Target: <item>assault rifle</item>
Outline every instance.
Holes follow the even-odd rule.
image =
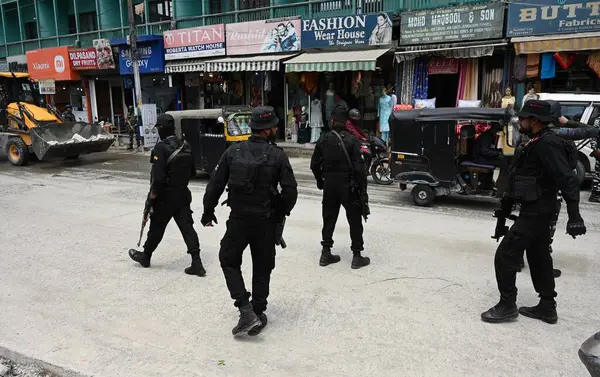
[[[516,215],[511,214],[513,205],[508,198],[504,197],[501,201],[501,208],[494,211],[494,216],[497,220],[494,237],[493,235],[492,238],[499,242],[500,238],[506,235],[509,229],[506,225],[506,220],[509,219],[513,221],[517,219]]]
[[[271,187],[271,191],[273,195],[274,210],[275,208],[274,214],[276,223],[275,236],[275,244],[282,247],[282,249],[286,249],[287,245],[283,237],[283,233],[285,226],[286,220],[286,216],[282,199],[281,194],[275,188]]]

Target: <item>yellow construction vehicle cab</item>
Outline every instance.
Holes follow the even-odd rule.
[[[65,121],[55,108],[49,105],[44,105],[35,85],[26,73],[0,72],[0,149],[4,148],[10,162],[18,166],[26,165],[33,153],[40,161],[56,157],[75,158],[82,154],[106,151],[113,144],[113,136],[105,131],[100,125],[81,122],[75,122]]]

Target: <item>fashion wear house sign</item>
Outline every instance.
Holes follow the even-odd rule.
[[[378,14],[354,15],[339,17],[330,17],[302,20],[302,40],[303,48],[319,48],[370,45],[388,45],[392,43],[392,25],[391,18],[389,13],[380,13]]]
[[[529,0],[521,4],[520,2],[509,3],[507,31],[507,36],[531,36],[549,34],[574,33],[600,31],[600,1],[556,0]]]
[[[432,10],[401,13],[401,28],[400,45],[412,45],[426,43],[439,43],[456,42],[468,40],[483,40],[503,37],[504,11],[504,3],[490,3],[479,5],[452,7]]]

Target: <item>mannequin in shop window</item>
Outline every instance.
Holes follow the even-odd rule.
[[[512,96],[512,92],[510,87],[507,87],[505,91],[505,95],[502,99],[501,107],[504,108],[513,108],[515,104],[516,100],[514,96]]]
[[[330,81],[328,88],[328,89],[325,95],[325,118],[328,124],[331,118],[331,115],[336,106],[335,102],[336,98],[336,93],[334,89],[334,83]]]
[[[389,133],[390,129],[389,124],[389,119],[392,113],[393,109],[393,102],[392,97],[388,94],[388,90],[384,87],[382,90],[382,95],[379,101],[379,108],[378,112],[379,120],[379,126],[381,134],[381,138],[387,143],[389,140]]]
[[[528,93],[524,96],[521,107],[528,101],[531,100],[535,100],[539,99],[539,96],[536,94],[535,89],[532,85],[530,85],[528,91]]]
[[[316,98],[311,101],[310,108],[310,120],[311,134],[310,143],[316,143],[319,139],[322,131],[323,125],[322,105],[322,101]]]

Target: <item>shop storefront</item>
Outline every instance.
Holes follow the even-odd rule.
[[[299,53],[301,47],[300,18],[269,20],[230,24],[225,25],[226,37],[226,50],[227,58],[209,59],[205,61],[205,71],[202,76],[204,88],[204,108],[217,108],[227,105],[272,106],[280,120],[280,139],[284,136],[285,114],[283,61]]]
[[[213,73],[205,73],[206,60],[212,58],[225,55],[225,24],[166,31],[163,35],[166,62],[165,73],[170,74],[175,81],[184,83],[182,101],[184,109],[198,109],[211,108],[216,104],[213,85],[219,88],[223,80],[220,76]]]
[[[400,94],[399,103],[420,107],[501,107],[504,93],[506,88],[510,54],[507,54],[506,43],[503,39],[504,3],[487,3],[481,4],[402,13],[399,48],[396,52],[396,58],[399,65],[399,80]]]
[[[539,92],[600,92],[600,23],[598,17],[600,6],[596,3],[588,3],[575,0],[566,0],[559,4],[548,0],[535,0],[525,3],[510,3],[508,10],[507,36],[511,38],[516,54],[513,71],[514,83],[517,89],[517,101],[520,106],[525,98],[535,98]]]
[[[29,74],[32,80],[45,83],[39,87],[43,87],[47,102],[55,106],[61,112],[65,111],[67,105],[71,105],[75,116],[77,120],[88,121],[91,117],[90,110],[89,93],[87,80],[82,80],[78,72],[72,68],[70,62],[69,47],[58,47],[28,51],[26,55]]]
[[[148,35],[138,36],[137,48],[139,55],[138,65],[140,73],[142,93],[142,104],[156,104],[157,113],[160,114],[169,111],[181,109],[181,89],[182,84],[165,74],[165,69],[163,36]],[[123,81],[123,85],[125,93],[125,103],[127,107],[136,103],[133,82],[133,66],[131,55],[130,47],[125,40],[111,40],[110,43],[114,46],[118,46],[119,72]]]
[[[379,130],[378,123],[379,118],[388,119],[385,114],[393,108],[393,89],[395,82],[393,55],[388,54],[392,43],[392,28],[391,15],[386,13],[339,17],[332,17],[302,20],[302,44],[304,53],[285,62],[287,88],[286,93],[287,115],[286,140],[301,143],[316,142],[323,131],[329,128],[331,113],[335,107],[342,106],[349,109],[356,108],[361,111],[363,128],[373,131]]]

